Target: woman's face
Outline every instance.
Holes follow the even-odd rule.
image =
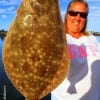
[[[71,33],[73,34],[74,33],[80,33],[83,29],[85,25],[86,21],[86,17],[85,19],[87,13],[87,9],[85,5],[82,3],[77,2],[77,3],[72,4],[69,9],[66,18],[67,16],[67,27],[68,33],[72,34]],[[81,12],[81,14],[79,13],[77,12]]]

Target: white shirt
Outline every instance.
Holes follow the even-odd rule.
[[[61,84],[53,91],[52,92],[52,98],[56,97],[55,98],[57,99],[51,99],[54,100],[100,100],[100,45],[99,43],[94,36],[91,35],[87,36],[83,36],[78,39],[72,37],[72,36],[68,34],[66,35],[67,41],[67,46],[70,56],[70,70],[69,74]]]

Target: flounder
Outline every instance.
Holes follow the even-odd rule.
[[[27,100],[39,100],[50,92],[54,89],[63,81],[67,74],[69,69],[69,60],[67,52],[66,41],[66,40],[63,28],[61,17],[60,15],[59,4],[58,0],[23,0],[17,11],[17,13],[14,19],[11,24],[6,37],[4,41],[3,52],[3,61],[5,70],[9,78],[18,91],[24,95],[26,99]]]

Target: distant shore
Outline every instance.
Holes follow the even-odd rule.
[[[1,30],[0,31],[0,38],[3,39],[4,39],[8,31],[7,31],[3,29]],[[91,33],[95,36],[100,36],[100,32],[88,31]]]

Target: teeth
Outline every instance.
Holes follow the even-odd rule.
[[[74,24],[79,24],[79,22],[74,22]]]

